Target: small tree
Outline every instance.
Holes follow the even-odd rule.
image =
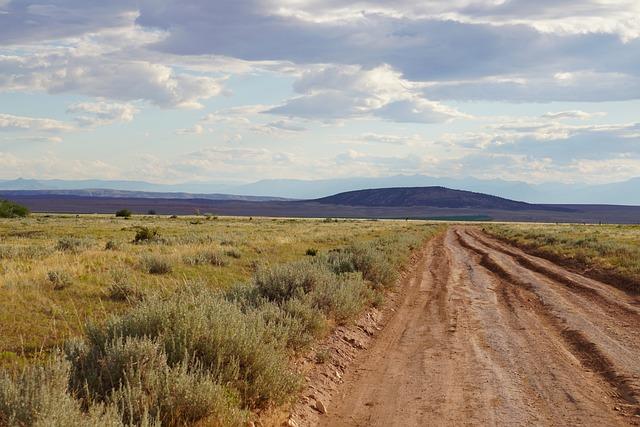
[[[11,201],[7,200],[0,200],[0,218],[10,218],[25,217],[29,215],[30,213],[29,209],[26,207]]]
[[[132,213],[129,209],[119,209],[115,214],[116,217],[120,217],[127,218],[131,217]]]

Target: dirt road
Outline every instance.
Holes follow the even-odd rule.
[[[548,261],[537,258],[491,238],[476,229],[455,226],[428,245],[424,259],[407,287],[395,314],[370,348],[344,377],[344,382],[330,403],[328,414],[321,417],[320,426],[336,426],[583,425],[607,426],[640,424],[640,300],[609,286],[570,272]]]

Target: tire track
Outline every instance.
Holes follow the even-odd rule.
[[[616,293],[606,294],[607,287],[593,289],[596,284],[575,274],[565,278],[561,267],[553,266],[550,270],[505,245],[496,245],[487,237],[465,227],[451,227],[445,235],[432,241],[426,251],[427,258],[405,295],[394,317],[349,372],[344,373],[344,382],[328,405],[328,413],[320,417],[321,426],[514,425],[638,425],[640,421],[639,387],[640,371],[640,345],[635,338],[639,336],[640,323],[624,301],[611,305]]]

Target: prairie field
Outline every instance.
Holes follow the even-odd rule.
[[[115,295],[119,286],[131,288],[141,293],[174,290],[195,281],[213,289],[224,289],[234,284],[248,280],[259,264],[275,264],[305,258],[307,250],[325,251],[352,243],[393,236],[398,233],[420,234],[426,229],[424,225],[412,222],[376,221],[345,221],[273,219],[135,216],[127,220],[104,215],[60,216],[40,215],[18,220],[0,220],[0,353],[5,362],[17,356],[33,354],[60,344],[68,337],[78,335],[87,321],[104,319],[111,314],[124,312],[132,303]],[[159,233],[147,241],[133,242],[139,227],[146,227]],[[152,271],[155,263],[171,271]]]
[[[626,290],[636,293],[640,292],[640,225],[590,225],[568,224],[492,224],[482,227],[487,232],[538,255],[549,258],[576,268],[588,275],[614,284]]]
[[[327,335],[335,325],[347,325],[368,306],[379,305],[412,253],[443,228],[439,225],[410,221],[370,221],[322,219],[219,218],[212,216],[135,216],[124,218],[102,215],[35,215],[25,218],[0,220],[0,425],[37,425],[54,421],[54,425],[243,425],[258,412],[288,404],[300,388],[303,380],[292,364],[294,358],[308,351],[310,344]]]

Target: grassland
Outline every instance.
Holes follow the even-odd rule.
[[[5,369],[0,372],[0,424],[38,425],[44,421],[52,425],[185,425],[244,425],[257,412],[287,404],[299,388],[302,381],[291,364],[291,359],[338,324],[348,323],[368,305],[381,303],[386,288],[391,285],[411,252],[440,230],[442,226],[410,221],[356,221],[232,218],[136,216],[128,219],[105,216],[40,216],[0,221],[0,363]]]
[[[626,225],[526,224],[493,224],[482,227],[489,233],[536,254],[556,261],[597,279],[602,280],[634,293],[640,293],[640,226]]]

